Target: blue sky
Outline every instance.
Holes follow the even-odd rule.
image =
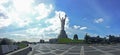
[[[110,34],[115,35],[119,35],[120,33],[120,27],[119,23],[120,17],[120,5],[119,0],[1,0],[0,3],[0,37],[3,38],[8,38],[13,39],[16,41],[20,41],[24,40],[31,41],[38,41],[41,39],[48,40],[51,38],[57,38],[58,35],[60,31],[60,21],[58,17],[59,13],[60,13],[63,18],[65,14],[68,16],[66,20],[65,29],[67,33],[69,38],[73,38],[74,33],[75,34],[78,34],[79,38],[82,39],[84,38],[85,33],[87,33],[91,35],[92,36],[100,35],[101,37],[105,37],[105,36]]]

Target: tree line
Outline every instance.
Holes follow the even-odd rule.
[[[13,45],[14,44],[14,40],[6,38],[0,38],[0,45]]]
[[[84,38],[84,42],[88,44],[113,44],[120,43],[120,36],[110,35],[106,35],[106,37],[103,37],[103,38],[99,36],[99,35],[95,37],[91,37],[90,35],[86,34]]]

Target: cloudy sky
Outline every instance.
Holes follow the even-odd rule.
[[[65,29],[67,33],[69,38],[73,38],[74,33],[75,34],[78,34],[79,38],[82,39],[84,38],[85,33],[89,33],[92,36],[101,35],[99,36],[104,37],[109,34],[115,35],[119,35],[120,33],[120,26],[119,22],[120,18],[120,5],[119,0],[0,0],[0,38],[8,38],[13,39],[16,41],[20,41],[24,40],[31,41],[38,41],[41,39],[48,40],[51,38],[57,38],[58,35],[60,31],[60,21],[58,15],[61,14],[61,17],[64,17],[65,13],[68,16],[66,20]]]

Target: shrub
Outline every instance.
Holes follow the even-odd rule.
[[[10,45],[14,43],[13,40],[7,38],[3,38],[2,40],[1,38],[1,43],[0,44],[3,45]]]
[[[64,44],[67,43],[71,43],[73,41],[71,39],[67,38],[59,38],[58,41],[58,43]]]
[[[78,35],[76,33],[73,38],[73,40],[78,40]]]

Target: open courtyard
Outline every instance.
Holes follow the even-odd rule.
[[[33,49],[30,53],[29,55],[119,55],[120,53],[120,45],[119,44],[111,45],[88,45],[78,44],[80,45],[76,44],[78,45],[68,44],[37,44],[35,45],[31,45],[31,46]]]

